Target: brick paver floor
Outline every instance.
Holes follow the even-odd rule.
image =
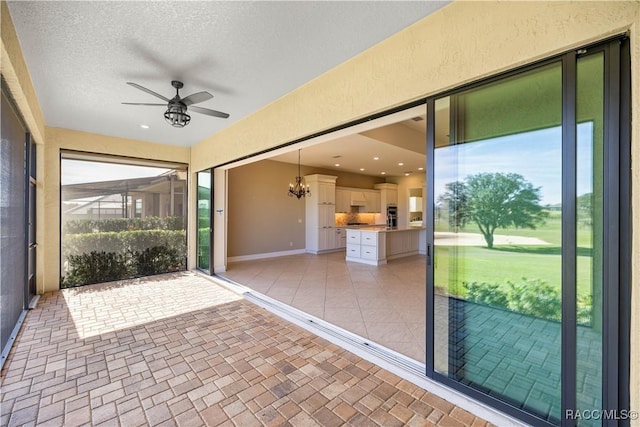
[[[36,309],[30,311],[1,374],[1,425],[97,426],[178,425],[298,426],[383,425],[485,426],[486,422],[440,398],[357,356],[244,300],[238,295],[196,274],[186,272],[143,279],[88,286],[44,294]]]

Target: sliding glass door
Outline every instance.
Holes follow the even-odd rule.
[[[495,80],[428,101],[428,179],[430,183],[428,229],[428,353],[427,374],[534,424],[605,425],[610,421],[601,416],[580,417],[607,409],[621,409],[625,403],[618,400],[618,351],[625,338],[618,339],[619,249],[620,198],[620,176],[620,147],[618,106],[619,70],[620,41],[582,50]],[[611,350],[602,350],[606,339]]]

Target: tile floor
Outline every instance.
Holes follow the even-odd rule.
[[[226,272],[221,275],[259,292],[407,356],[422,363],[426,361],[426,271],[425,256],[418,255],[389,261],[387,265],[375,266],[345,261],[343,251],[319,255],[303,254],[276,258],[230,263]]]
[[[242,299],[236,294],[199,275],[186,272],[143,279],[88,286],[44,294],[36,308],[30,311],[1,374],[0,425],[95,426],[179,425],[294,426],[383,425],[485,426],[486,422],[434,395]],[[330,300],[337,297],[328,288],[325,294]]]

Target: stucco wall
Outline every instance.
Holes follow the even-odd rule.
[[[638,14],[640,3],[636,1],[573,2],[460,2],[452,4],[317,78],[253,114],[194,146],[191,155],[193,170],[203,169],[379,112],[473,81],[628,31],[632,40],[633,89],[640,87],[640,26]],[[632,409],[640,411],[640,339],[632,339],[632,366],[631,379]],[[640,271],[640,197],[633,197],[634,212],[633,257],[633,271]],[[632,284],[633,302],[632,337],[640,337],[640,276],[634,273]],[[640,126],[633,129],[632,145],[634,158],[640,157]],[[634,123],[640,123],[640,97],[635,94],[632,103]],[[640,188],[640,174],[636,167],[633,171],[633,188]]]

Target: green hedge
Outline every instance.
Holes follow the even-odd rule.
[[[66,288],[76,286],[140,277],[183,270],[186,268],[186,261],[183,254],[175,248],[164,246],[156,246],[140,251],[129,251],[122,253],[99,251],[94,251],[77,255],[70,255],[67,260],[68,264],[68,273],[62,278],[61,287]]]
[[[160,218],[156,217],[140,218],[89,220],[76,220],[66,223],[62,249],[65,262],[65,269],[61,287],[68,287],[151,275],[182,270],[186,269],[187,245],[183,217]]]
[[[562,307],[560,294],[558,289],[539,279],[530,280],[523,278],[519,283],[508,282],[506,287],[496,284],[491,284],[483,282],[467,282],[463,283],[466,293],[466,300],[501,308],[549,320],[560,320]],[[592,320],[592,300],[590,296],[581,298],[577,302],[577,323],[582,324],[590,324]]]
[[[162,218],[158,217],[149,216],[142,218],[118,218],[96,219],[70,220],[64,224],[64,232],[66,235],[75,234],[82,234],[100,232],[116,232],[138,230],[185,230],[185,218],[181,216],[166,217]]]
[[[186,230],[135,230],[133,231],[111,232],[76,234],[72,234],[64,236],[63,253],[64,257],[67,258],[72,255],[78,255],[95,251],[119,253],[134,252],[140,252],[146,249],[158,246],[163,246],[174,248],[186,256]]]

